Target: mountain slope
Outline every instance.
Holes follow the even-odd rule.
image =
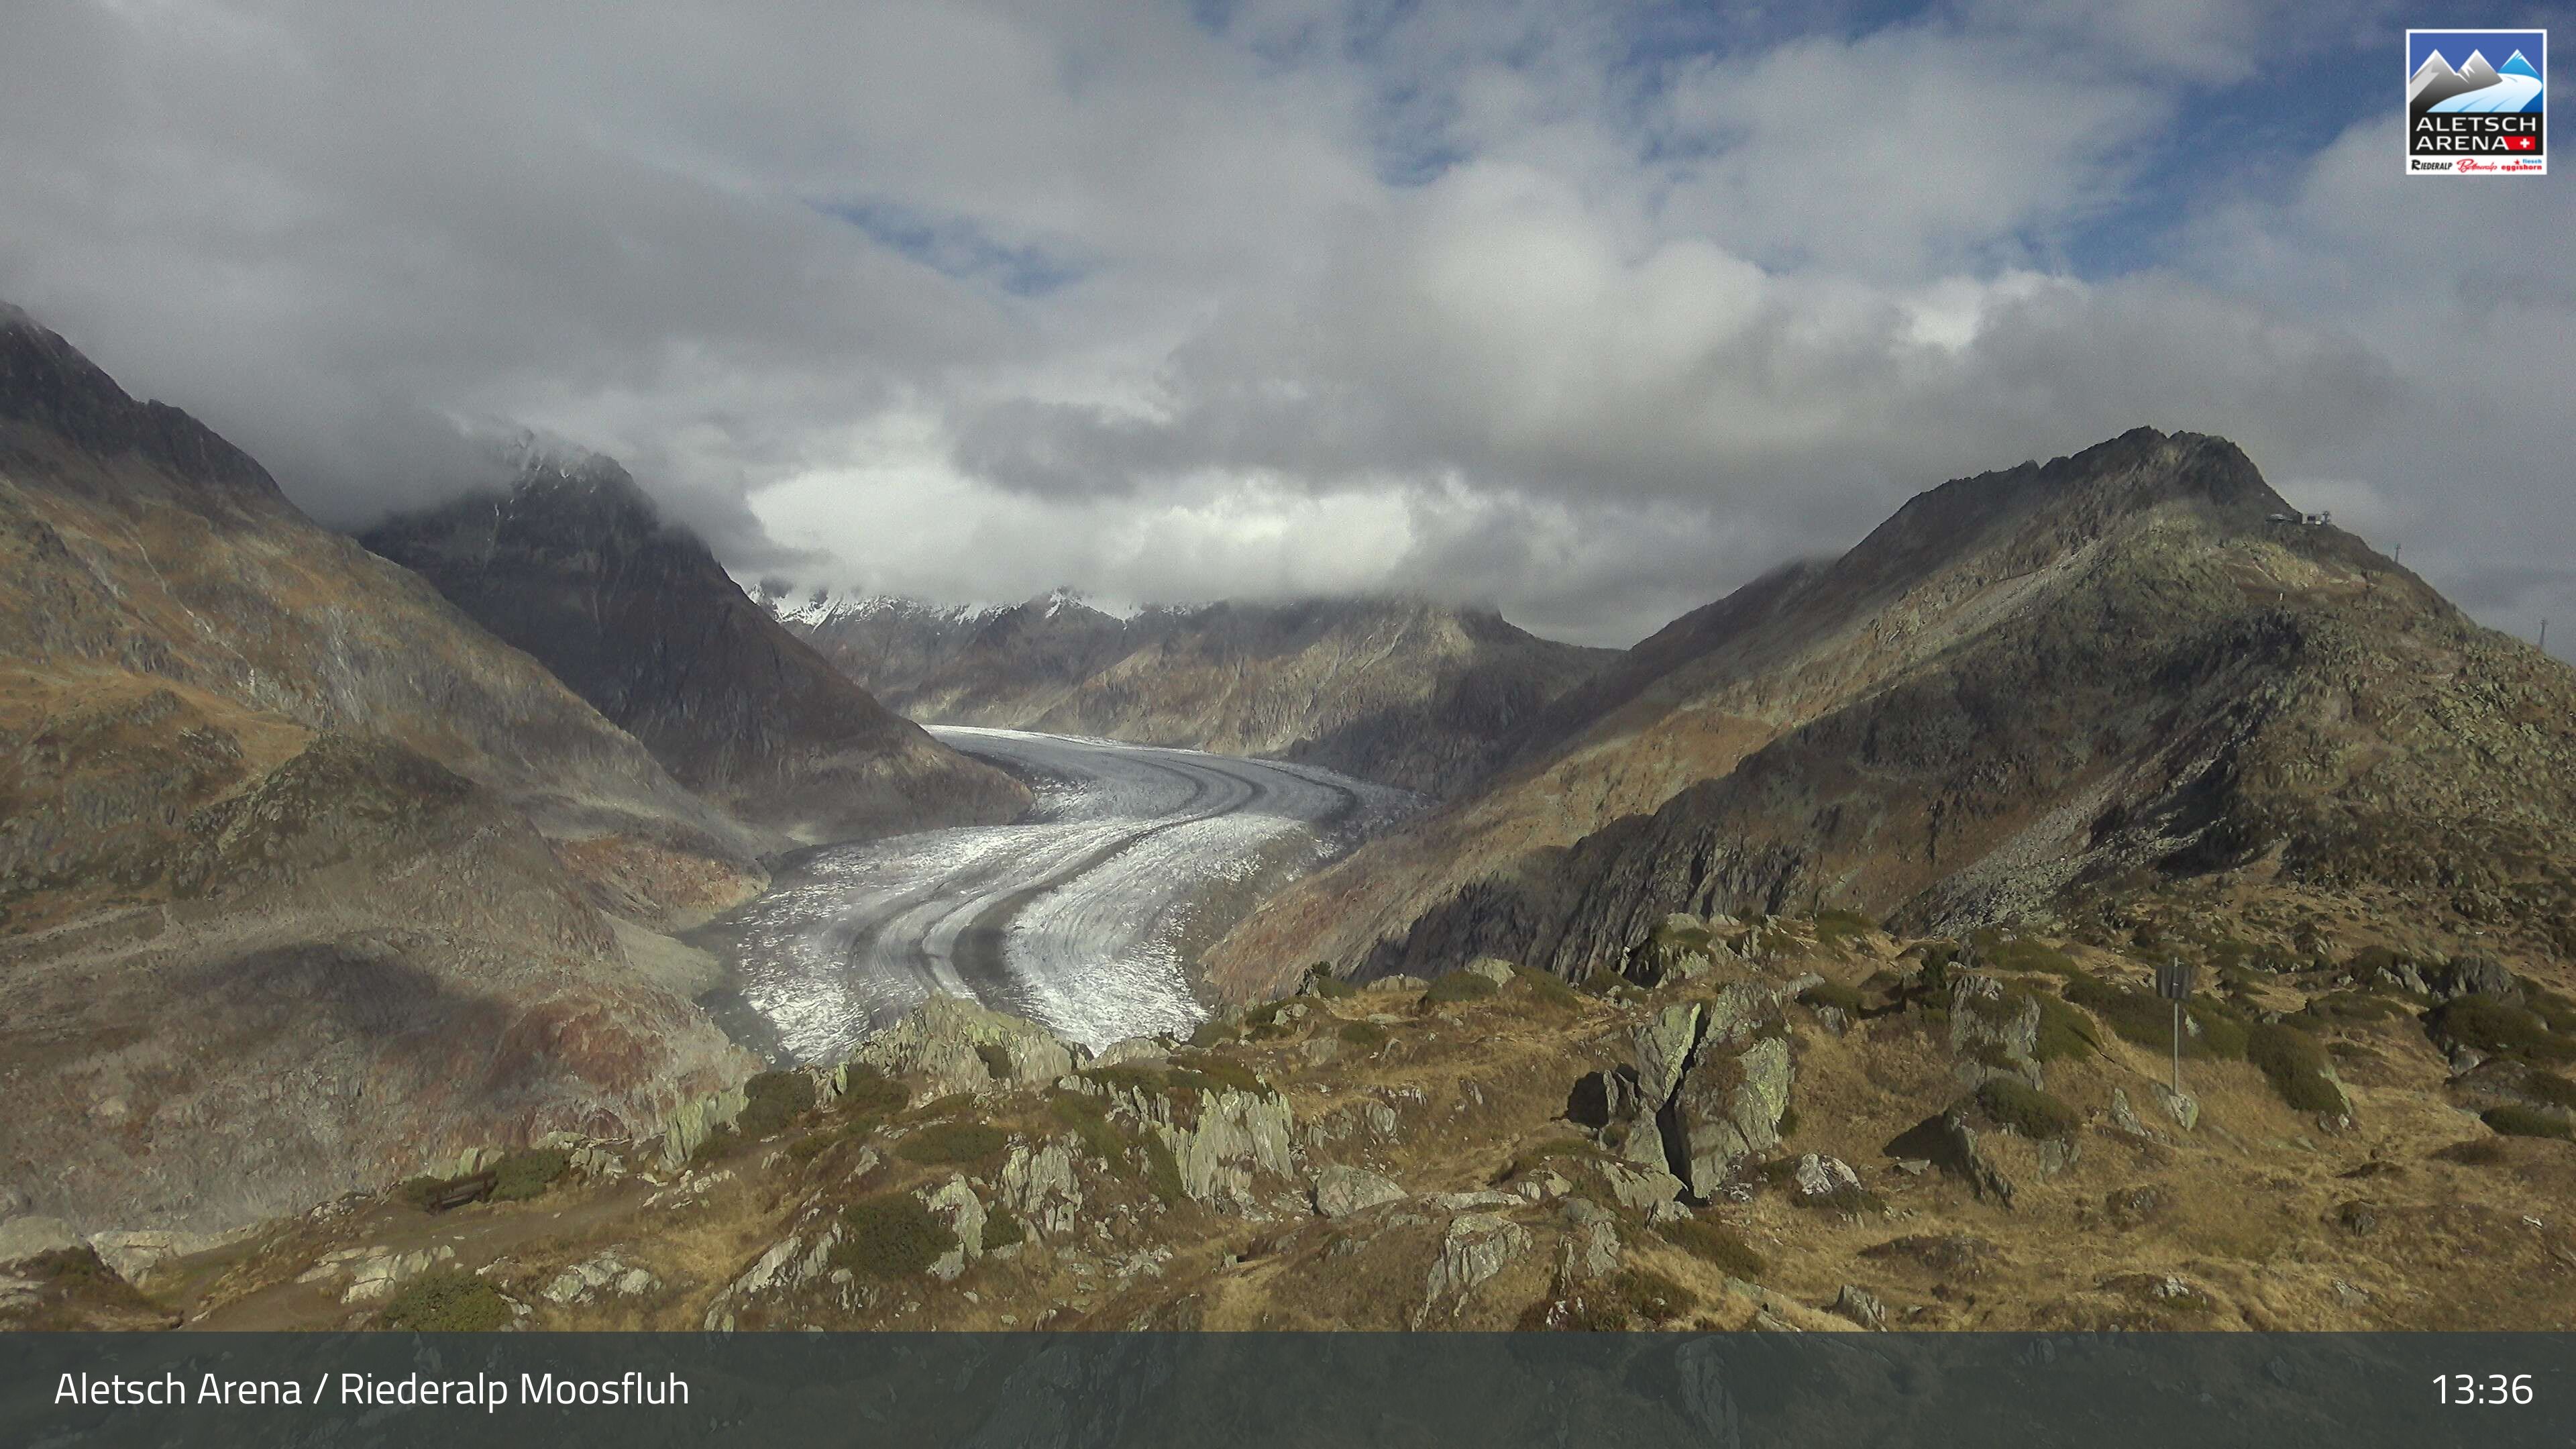
[[[828,657],[908,712],[935,722],[1025,728],[1296,760],[1434,795],[1453,793],[1490,770],[1544,706],[1613,655],[1535,638],[1490,612],[1396,598],[1147,610],[1122,620],[1060,595],[977,615],[885,603],[807,615],[809,636]],[[796,604],[781,597],[773,606],[795,618]]]
[[[527,657],[486,636],[418,579],[305,520],[255,462],[177,409],[133,400],[59,337],[12,312],[0,317],[0,1041],[15,1109],[0,1124],[0,1174],[46,1212],[92,1226],[214,1227],[310,1202],[468,1144],[560,1126],[651,1123],[669,1106],[740,1070],[741,1057],[694,1006],[689,952],[655,933],[739,902],[763,883],[750,833],[682,790],[646,752]]]
[[[1432,972],[1486,951],[1572,975],[1620,965],[1667,912],[1852,908],[1922,926],[1951,926],[2064,911],[2101,884],[2250,868],[2280,872],[2315,894],[2451,915],[2539,950],[2567,951],[2565,824],[2576,812],[2576,674],[2470,622],[2421,582],[2339,531],[2272,521],[2288,510],[2239,451],[2222,440],[2141,430],[2073,457],[1958,481],[1918,497],[1841,560],[1782,572],[1678,623],[1557,706],[1525,755],[1488,788],[1268,902],[1208,958],[1219,988],[1243,996],[1275,988],[1283,955]]]
[[[571,688],[642,742],[678,780],[749,819],[810,843],[1009,819],[1029,804],[1027,790],[1000,772],[951,751],[879,705],[742,593],[697,536],[664,523],[622,467],[600,456],[565,458],[531,450],[520,459],[511,488],[388,521],[363,536],[369,550],[417,572],[493,634],[535,656]]]

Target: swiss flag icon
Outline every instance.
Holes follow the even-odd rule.
[[[2515,151],[2532,151],[2537,149],[2538,140],[2535,136],[2517,135],[2504,138],[2506,147]]]

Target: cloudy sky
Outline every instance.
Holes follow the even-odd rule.
[[[28,0],[0,17],[0,286],[139,391],[187,406],[263,458],[316,516],[349,527],[460,486],[457,425],[530,424],[618,456],[737,571],[958,601],[1015,599],[1061,583],[1129,602],[1401,588],[1488,602],[1541,633],[1622,645],[1784,558],[1845,548],[1905,497],[1947,477],[2068,452],[2140,424],[2236,437],[2284,493],[2387,545],[2490,623],[2576,647],[2576,163],[2541,181],[2406,178],[2399,149],[2406,26],[2567,23],[2562,10],[2216,0],[1696,5],[1269,0],[525,5],[507,0]]]

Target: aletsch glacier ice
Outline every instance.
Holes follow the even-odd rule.
[[[796,1061],[831,1061],[937,989],[1041,1022],[1061,1035],[1096,1047],[1131,1035],[1189,1031],[1204,1017],[1178,942],[1213,890],[1276,887],[1425,805],[1419,797],[1319,769],[1198,752],[1003,730],[937,727],[942,742],[1022,774],[1038,792],[1038,807],[1015,825],[934,831],[820,850],[790,865],[769,894],[697,936],[732,967],[728,990],[764,1022],[779,1052]]]

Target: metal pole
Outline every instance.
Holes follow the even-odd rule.
[[[2178,999],[2173,1005],[2174,1028],[2173,1033],[2172,1089],[2177,1098],[2182,1094],[2179,1082],[2179,1045],[2182,1031],[2181,1020],[2181,1003]]]
[[[2537,647],[2545,653],[2546,632],[2548,620],[2544,617],[2540,622],[2540,626]]]

